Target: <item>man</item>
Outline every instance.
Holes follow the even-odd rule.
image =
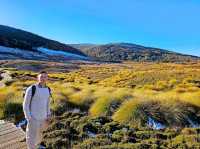
[[[47,72],[43,71],[38,74],[37,79],[38,81],[34,86],[35,91],[33,96],[32,97],[33,89],[33,85],[27,88],[24,98],[23,107],[24,114],[26,119],[27,119],[26,138],[26,142],[28,147],[28,149],[36,149],[41,142],[42,138],[42,132],[47,126],[49,122],[50,116],[51,115],[50,108],[49,103],[50,105],[50,98],[51,94],[50,90],[46,85],[47,79],[48,81],[48,76]]]

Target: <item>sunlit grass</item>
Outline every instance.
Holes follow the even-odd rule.
[[[187,92],[183,94],[180,96],[181,101],[182,100],[183,101],[194,105],[200,107],[200,92],[193,93],[189,92]]]
[[[113,100],[113,99],[108,93],[104,93],[104,96],[98,98],[96,101],[91,107],[89,111],[90,115],[93,116],[106,116],[108,111],[109,111],[109,106]]]
[[[116,100],[123,101],[124,100],[132,97],[132,92],[133,90],[132,89],[124,88],[116,88],[112,93],[113,98]]]
[[[115,120],[124,123],[129,123],[127,122],[135,123],[147,120],[147,116],[152,116],[154,119],[167,124],[174,122],[184,121],[189,114],[198,115],[192,112],[194,111],[198,113],[200,106],[200,79],[199,75],[200,71],[200,65],[194,65],[168,64],[161,64],[147,63],[143,64],[139,63],[129,63],[127,64],[113,65],[111,64],[99,66],[84,66],[80,69],[76,71],[64,73],[50,73],[49,75],[50,79],[48,85],[51,89],[55,103],[51,105],[59,108],[61,104],[65,105],[72,104],[80,107],[85,106],[90,116],[111,116]],[[16,80],[10,86],[0,89],[0,104],[5,102],[10,98],[9,102],[18,103],[23,101],[22,96],[24,89],[30,85],[36,83],[36,78],[34,81],[33,77],[36,77],[36,73],[28,71],[23,71],[9,70],[16,75],[21,76],[22,80]],[[23,80],[24,75],[32,78],[27,80]],[[12,94],[16,97],[16,99],[8,97]],[[50,80],[55,78],[55,81]]]
[[[100,88],[94,91],[94,96],[97,98],[94,103],[91,107],[89,113],[90,111],[91,116],[95,116],[110,115],[120,106],[123,101],[128,99],[132,97],[132,90],[130,89],[122,88],[118,88],[107,87],[103,88]]]
[[[146,92],[144,91],[141,95],[142,92],[138,90],[132,94],[136,97],[123,103],[118,110],[114,113],[113,118],[113,119],[122,123],[129,123],[133,124],[140,123],[146,123],[149,116],[155,120],[162,123],[170,126],[171,125],[190,125],[190,121],[188,121],[188,118],[193,119],[195,120],[198,116],[199,115],[193,111],[196,111],[196,106],[200,106],[199,99],[199,94],[189,93],[185,94],[187,93],[181,94],[173,91],[163,92],[153,93],[155,92]],[[192,115],[191,117],[191,113],[193,113]]]
[[[74,92],[76,93],[70,95],[69,97],[69,101],[70,101],[78,105],[84,104],[88,104],[92,102],[93,102],[93,101],[95,98],[93,94],[92,90],[88,89],[82,89],[82,90],[78,92]]]
[[[115,112],[113,116],[112,115],[113,120],[123,123],[129,123],[130,121],[134,121],[136,122],[135,116],[133,116],[135,112],[136,112],[138,107],[141,102],[140,100],[134,98],[132,99],[131,99],[127,101],[122,104],[118,111]]]

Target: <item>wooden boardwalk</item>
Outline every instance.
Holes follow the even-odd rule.
[[[17,128],[13,123],[2,121],[0,119],[0,149],[27,149],[25,139],[25,133],[21,128]]]

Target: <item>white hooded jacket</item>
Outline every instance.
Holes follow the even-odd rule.
[[[23,110],[24,112],[25,118],[29,120],[29,119],[33,118],[37,120],[43,120],[47,119],[47,117],[51,115],[50,108],[50,93],[48,87],[46,87],[42,88],[37,85],[39,84],[36,84],[36,90],[34,96],[32,98],[32,102],[31,100],[32,88],[31,86],[27,88],[24,98],[23,106]]]

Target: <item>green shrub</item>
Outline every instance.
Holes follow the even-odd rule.
[[[8,102],[6,102],[3,113],[5,119],[9,119],[15,123],[16,123],[23,119],[24,117],[22,105],[22,103]]]

